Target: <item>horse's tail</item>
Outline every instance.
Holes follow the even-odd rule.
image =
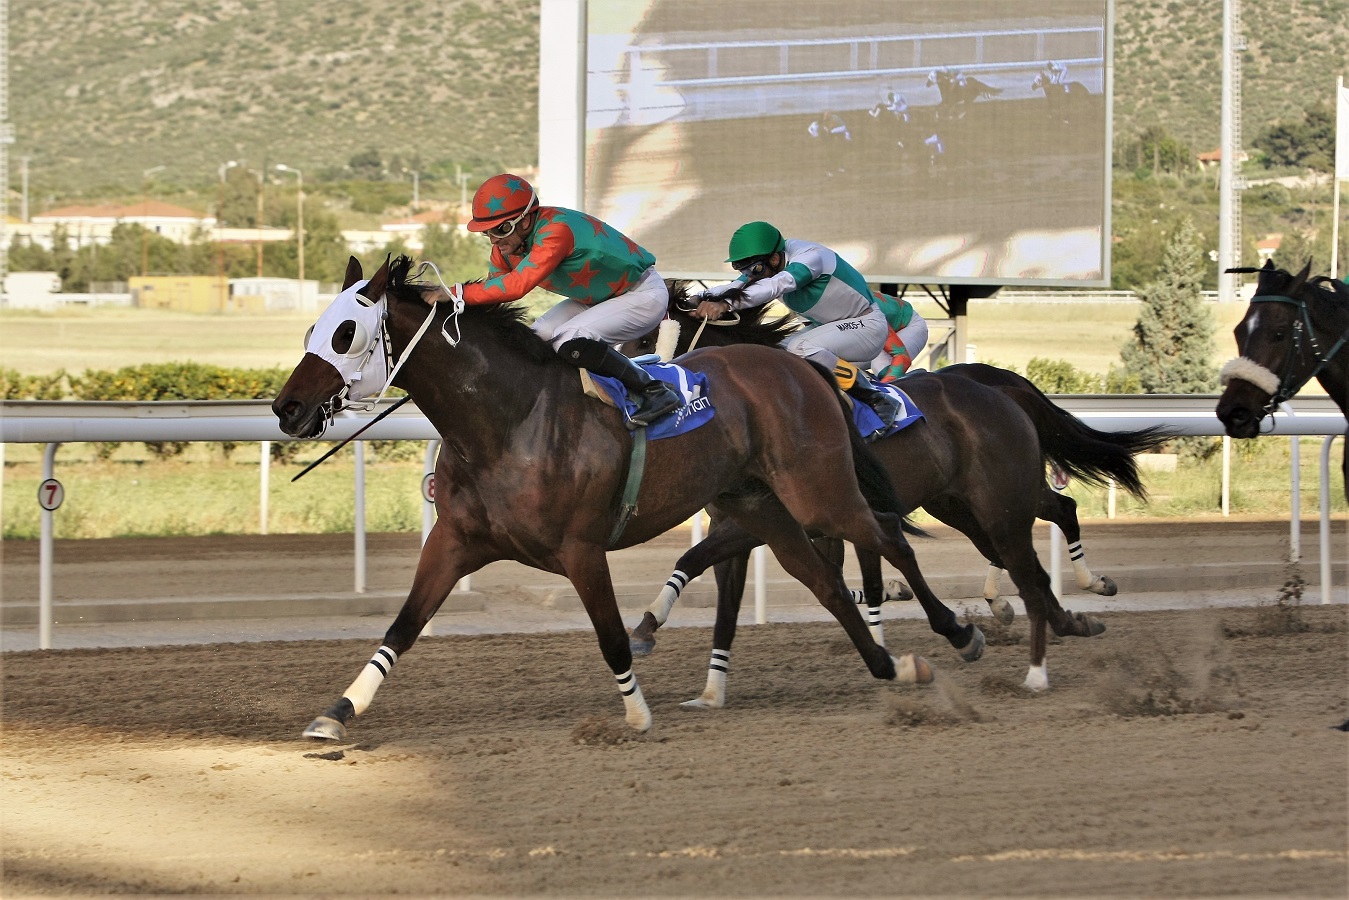
[[[872,510],[899,516],[902,530],[909,534],[921,537],[931,537],[930,533],[911,523],[885,467],[870,449],[857,427],[848,400],[842,392],[837,389],[837,383],[832,372],[811,361],[812,366],[828,383],[843,413],[848,428],[855,472],[862,495]]]
[[[1154,449],[1176,435],[1161,426],[1122,432],[1105,432],[1090,427],[1074,415],[1055,404],[1032,383],[1026,380],[1024,384],[1002,389],[1027,414],[1036,429],[1044,455],[1063,472],[1086,483],[1103,486],[1111,479],[1128,492],[1141,500],[1147,496],[1134,455]]]

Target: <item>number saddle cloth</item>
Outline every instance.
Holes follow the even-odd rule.
[[[709,395],[707,377],[672,363],[647,362],[640,358],[636,360],[651,377],[663,380],[679,394],[684,402],[682,406],[652,423],[646,430],[649,441],[683,434],[711,421],[716,411]],[[911,399],[894,384],[873,384],[876,389],[885,393],[899,404],[900,411],[892,422],[885,422],[865,403],[852,403],[853,420],[860,432],[869,442],[888,436],[923,417]],[[638,408],[638,403],[631,397],[618,379],[583,370],[583,382],[587,394],[621,410],[629,418]]]

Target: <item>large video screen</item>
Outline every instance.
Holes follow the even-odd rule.
[[[582,201],[586,210],[608,221],[653,252],[666,276],[725,278],[728,236],[743,222],[766,219],[790,237],[820,242],[842,254],[874,282],[1107,285],[1108,281],[1111,0],[752,0],[587,0]]]

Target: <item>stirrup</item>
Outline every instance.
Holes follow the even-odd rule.
[[[637,395],[640,399],[638,409],[627,417],[631,427],[646,427],[666,415],[680,408],[683,404],[678,394],[664,382],[660,382],[665,388],[661,393],[653,397],[643,392]]]

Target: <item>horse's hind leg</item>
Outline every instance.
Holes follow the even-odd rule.
[[[1049,685],[1045,660],[1047,647],[1046,623],[1053,628],[1057,635],[1093,636],[1106,630],[1104,625],[1081,614],[1075,615],[1063,609],[1053,592],[1050,577],[1040,563],[1031,539],[1031,520],[1018,524],[1000,520],[996,530],[988,532],[976,525],[965,532],[977,546],[988,545],[996,549],[1025,604],[1030,638],[1030,666],[1024,686],[1033,691],[1046,690]]]
[[[411,591],[386,634],[382,645],[339,699],[304,730],[304,737],[339,741],[346,737],[346,723],[367,709],[378,689],[400,656],[410,649],[430,619],[440,607],[459,578],[481,566],[486,560],[475,558],[469,561],[461,540],[450,532],[443,518],[433,527],[421,552]]]
[[[764,540],[786,572],[807,587],[843,627],[874,677],[899,680],[903,683],[926,683],[932,680],[931,668],[922,658],[910,653],[897,660],[874,640],[858,612],[842,576],[841,568],[828,562],[822,557],[799,524],[778,504],[760,503],[732,513],[740,525]]]
[[[670,577],[629,637],[631,652],[636,655],[649,655],[654,648],[656,631],[666,622],[673,607],[687,584],[717,563],[746,556],[739,575],[741,592],[743,589],[748,552],[763,542],[727,518],[714,516],[707,537],[682,555]],[[718,569],[717,579],[720,593],[723,578],[733,578],[734,569]]]
[[[1055,491],[1047,484],[1043,484],[1036,512],[1037,518],[1054,523],[1063,533],[1074,570],[1077,585],[1081,589],[1103,596],[1114,596],[1118,589],[1116,583],[1107,576],[1093,575],[1086,562],[1081,540],[1080,524],[1076,512],[1077,503],[1069,496]]]

